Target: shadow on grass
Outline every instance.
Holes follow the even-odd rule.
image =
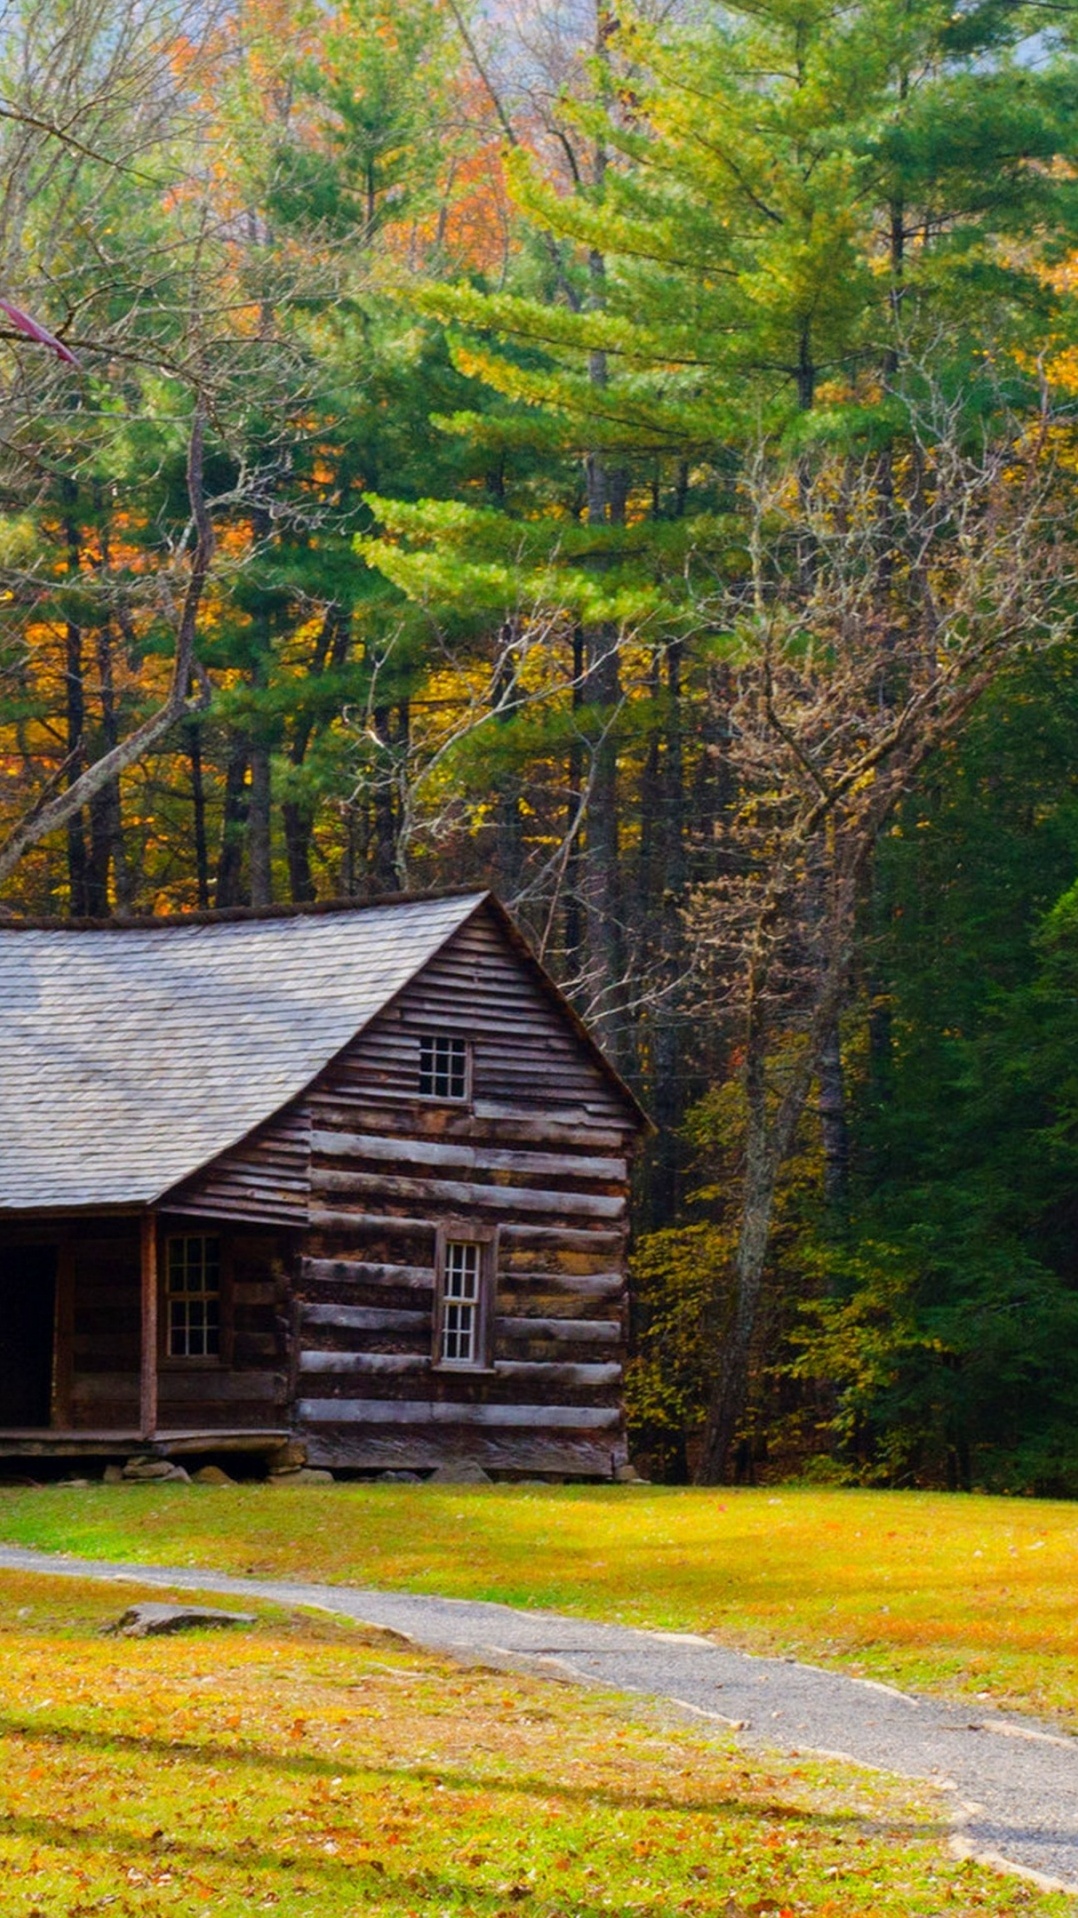
[[[601,1806],[611,1810],[667,1813],[680,1816],[702,1813],[724,1822],[765,1819],[770,1825],[788,1823],[835,1835],[864,1827],[865,1815],[855,1810],[811,1811],[776,1800],[753,1799],[719,1791],[708,1797],[677,1796],[654,1792],[636,1793],[603,1787],[570,1785],[535,1772],[491,1777],[478,1770],[426,1764],[419,1765],[351,1762],[339,1752],[327,1758],[311,1753],[288,1754],[257,1747],[237,1748],[213,1744],[24,1723],[0,1716],[0,1739],[18,1738],[28,1744],[96,1752],[105,1756],[153,1758],[172,1764],[183,1758],[197,1765],[254,1770],[298,1779],[349,1778],[432,1786],[451,1791],[537,1797],[577,1806]],[[887,1830],[899,1840],[921,1837],[936,1828],[919,1821],[888,1821]],[[0,1831],[11,1828],[6,1818],[0,1818]]]
[[[119,1874],[185,1874],[197,1885],[200,1873],[208,1874],[205,1887],[220,1896],[224,1888],[209,1883],[209,1874],[222,1871],[243,1874],[248,1897],[252,1873],[281,1882],[282,1874],[291,1874],[292,1889],[312,1889],[319,1898],[341,1897],[341,1908],[355,1918],[357,1893],[376,1894],[380,1908],[394,1898],[413,1912],[417,1896],[429,1910],[434,1902],[474,1918],[492,1918],[506,1911],[506,1902],[541,1895],[568,1899],[574,1918],[610,1918],[610,1898],[599,1891],[582,1897],[579,1888],[560,1892],[541,1878],[511,1880],[526,1868],[523,1861],[489,1860],[504,1881],[496,1885],[419,1866],[391,1869],[380,1859],[340,1859],[304,1851],[270,1850],[253,1838],[230,1846],[162,1836],[141,1838],[119,1823],[85,1825],[41,1815],[2,1814],[0,1832],[8,1846],[21,1841],[39,1853],[43,1847],[82,1858],[88,1853],[104,1854],[104,1870]],[[744,1918],[733,1889],[752,1869],[752,1860],[742,1853],[707,1870],[702,1882],[699,1864],[691,1875],[662,1888],[642,1908],[636,1891],[633,1908],[646,1910],[650,1918],[673,1918],[686,1910],[686,1893],[706,1897],[708,1908],[729,1918]],[[586,1859],[576,1869],[557,1873],[558,1878],[578,1879]],[[759,1891],[753,1888],[751,1911],[760,1913]],[[10,1883],[13,1862],[9,1854],[6,1869]],[[377,1851],[377,1837],[368,1848]]]

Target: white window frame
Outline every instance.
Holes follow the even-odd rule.
[[[440,1225],[436,1238],[433,1367],[447,1373],[471,1375],[492,1372],[492,1353],[497,1242],[496,1230],[467,1222]],[[454,1255],[458,1246],[474,1254],[475,1298],[454,1297],[454,1281],[461,1269]],[[461,1329],[459,1313],[462,1306],[469,1313],[471,1353],[466,1357],[445,1354],[448,1341]]]
[[[165,1239],[162,1281],[163,1297],[161,1356],[169,1365],[218,1367],[224,1363],[227,1333],[225,1307],[225,1250],[220,1233],[203,1231],[169,1232]],[[206,1247],[211,1243],[216,1245],[217,1287],[173,1290],[173,1247],[184,1246],[183,1262],[186,1274],[189,1246],[202,1245],[201,1276],[204,1282],[206,1273]],[[204,1307],[211,1302],[216,1302],[216,1350],[191,1351],[190,1346],[191,1330],[188,1314],[181,1329],[173,1326],[173,1305],[179,1301],[193,1302],[201,1299]],[[182,1330],[184,1349],[177,1349],[173,1342],[175,1330]],[[204,1315],[203,1344],[208,1329]]]

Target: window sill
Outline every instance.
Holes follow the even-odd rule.
[[[498,1374],[494,1364],[475,1364],[468,1362],[440,1361],[431,1361],[431,1373],[442,1376],[467,1377],[494,1377]]]

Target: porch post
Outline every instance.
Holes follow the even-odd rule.
[[[144,1439],[152,1438],[156,1432],[157,1420],[158,1318],[157,1222],[154,1213],[143,1214],[141,1221],[141,1355],[140,1378],[140,1436]]]

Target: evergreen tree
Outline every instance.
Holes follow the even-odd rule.
[[[811,1260],[828,1275],[831,1295],[813,1309],[799,1371],[836,1382],[838,1450],[851,1471],[888,1480],[1073,1494],[1078,1481],[1074,1420],[1078,1394],[1078,1264],[1075,1259],[1076,1022],[1073,870],[1078,862],[1078,790],[1074,778],[1078,693],[1072,652],[1048,670],[1036,666],[998,688],[959,753],[949,753],[930,789],[904,811],[881,856],[872,909],[872,1016],[853,1086],[854,1178],[849,1221]]]

